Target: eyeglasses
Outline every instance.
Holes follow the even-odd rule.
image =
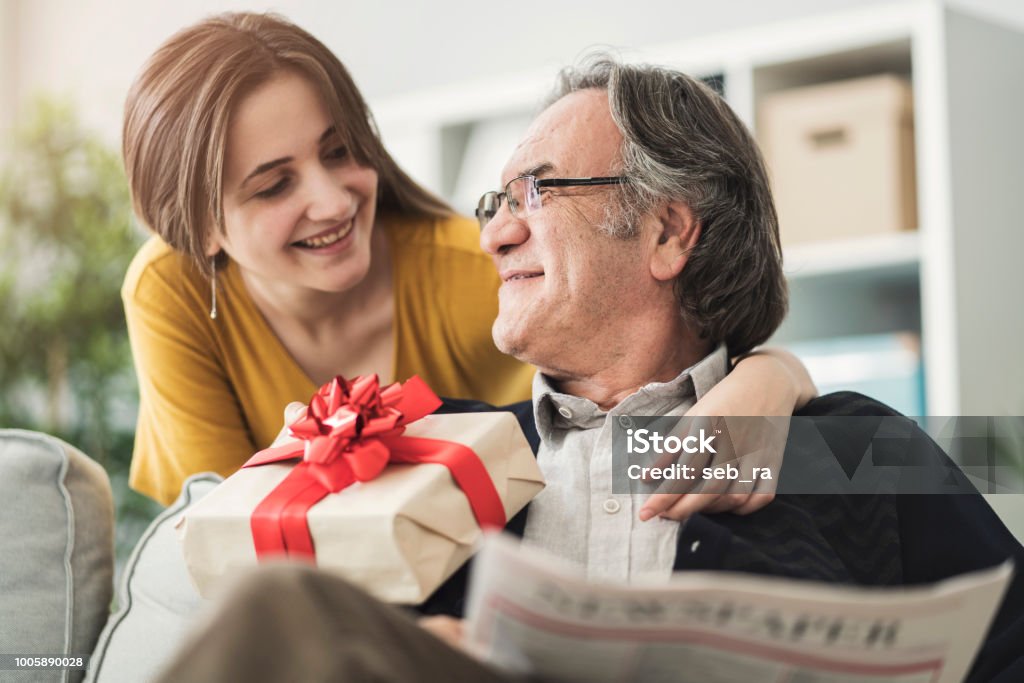
[[[513,216],[522,219],[541,209],[541,196],[538,188],[547,187],[588,186],[621,184],[629,180],[624,176],[612,177],[566,178],[547,178],[539,179],[532,175],[523,175],[513,179],[506,184],[503,192],[492,191],[484,193],[479,201],[476,214],[481,230],[492,220],[500,208],[503,200],[507,200],[509,209]]]

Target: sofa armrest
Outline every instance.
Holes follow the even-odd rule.
[[[90,655],[109,614],[114,566],[114,508],[109,480],[103,468],[78,450],[56,438],[24,430],[2,429],[0,433],[0,499],[3,511],[0,515],[0,652],[51,655]],[[67,670],[63,671],[37,671],[34,680],[81,681],[85,671]]]

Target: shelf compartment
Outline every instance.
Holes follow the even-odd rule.
[[[859,275],[866,278],[878,276],[887,272],[916,277],[920,259],[920,235],[916,230],[907,232],[873,235],[849,239],[800,244],[784,248],[784,271],[790,280],[798,280],[843,274]]]

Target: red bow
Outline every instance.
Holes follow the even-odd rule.
[[[251,467],[302,457],[302,461],[289,474],[255,509],[251,517],[251,527],[258,558],[284,554],[315,559],[315,553],[307,522],[307,511],[328,494],[338,492],[357,481],[369,481],[379,476],[389,462],[442,464],[449,468],[456,482],[466,495],[481,527],[503,527],[506,521],[503,505],[483,464],[471,449],[454,442],[403,436],[405,426],[436,410],[442,402],[419,377],[381,389],[377,375],[356,377],[350,382],[339,376],[326,384],[311,398],[305,416],[292,424],[288,431],[300,441],[259,451],[242,467]]]

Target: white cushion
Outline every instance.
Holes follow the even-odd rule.
[[[0,500],[4,503],[0,516],[0,653],[58,655],[89,655],[109,614],[114,566],[113,531],[114,519],[112,493],[105,469],[73,447],[53,437],[22,430],[1,429],[0,434]],[[5,681],[81,681],[84,672],[80,670],[3,672]]]
[[[188,575],[174,526],[185,508],[204,496],[222,480],[218,474],[206,473],[192,476],[184,484],[178,499],[155,519],[140,539],[126,565],[118,590],[119,609],[110,619],[94,652],[87,681],[98,683],[136,683],[152,679],[177,648],[196,616],[208,604],[197,593]]]

